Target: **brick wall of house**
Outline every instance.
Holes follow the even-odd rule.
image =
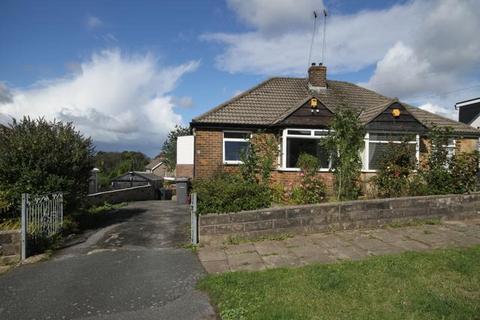
[[[237,170],[239,166],[233,165],[223,165],[223,130],[217,130],[197,129],[195,140],[195,178],[205,178],[221,170],[229,172],[233,172]],[[300,180],[299,172],[283,171],[276,170],[272,172],[272,182],[286,185],[298,183]],[[464,138],[456,141],[457,152],[470,152],[478,149],[478,139]],[[424,161],[430,148],[430,142],[425,138],[421,138],[420,149],[420,162]],[[364,173],[361,174],[362,187],[365,193],[369,194],[370,190],[369,181],[376,173]],[[318,174],[324,181],[329,191],[333,190],[333,175],[328,172],[322,172]],[[265,135],[273,135],[270,133],[261,133]]]
[[[219,130],[197,129],[195,132],[195,148],[194,163],[195,178],[206,178],[212,175],[217,171],[222,169],[223,157],[223,131]]]
[[[182,177],[193,178],[194,170],[194,165],[186,164],[178,164],[177,163],[175,173],[176,171],[176,177]]]
[[[456,148],[461,152],[472,152],[476,150],[478,150],[478,139],[464,138],[465,139],[460,139],[456,141]]]

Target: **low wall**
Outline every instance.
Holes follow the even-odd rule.
[[[0,231],[0,265],[4,265],[14,263],[19,261],[20,257],[20,252],[21,248],[20,244],[21,240],[21,235],[20,230],[12,230],[10,231]]]
[[[480,217],[480,192],[466,195],[451,195],[412,197],[384,199],[365,200],[274,208],[225,214],[212,214],[199,216],[199,229],[200,241],[208,242],[211,237],[235,235],[248,238],[273,233],[295,232],[310,233],[337,230],[376,227],[380,227],[387,224],[417,219],[429,219],[433,218],[448,219],[464,219],[474,217]]]
[[[107,202],[113,204],[117,203],[135,201],[152,200],[156,200],[158,197],[157,193],[154,187],[149,185],[144,186],[139,186],[130,188],[120,189],[115,190],[96,193],[88,195],[87,198],[88,203],[92,205],[101,205]]]

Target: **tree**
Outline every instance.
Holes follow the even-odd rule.
[[[334,186],[337,200],[344,200],[355,199],[359,196],[360,188],[358,181],[361,173],[362,163],[360,153],[364,146],[364,130],[358,119],[358,115],[350,109],[345,106],[338,107],[331,125],[331,129],[328,136],[325,140],[325,145],[331,154],[332,160],[332,170],[335,180]]]
[[[25,117],[20,121],[13,120],[9,128],[0,128],[0,193],[6,201],[18,207],[22,193],[43,194],[58,191],[63,191],[67,210],[76,207],[87,193],[90,172],[93,167],[93,155],[94,149],[90,138],[86,138],[76,130],[72,124],[54,121],[49,122],[42,118],[35,120]]]
[[[174,129],[168,134],[167,138],[162,147],[161,152],[164,158],[164,163],[171,172],[175,169],[177,161],[176,162],[177,138],[181,136],[191,135],[190,127],[184,127],[176,125]]]

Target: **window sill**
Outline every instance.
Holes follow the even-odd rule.
[[[242,161],[224,161],[223,164],[226,165],[239,165],[243,163]]]
[[[275,170],[282,172],[299,172],[302,170],[299,168],[278,168]],[[331,170],[329,169],[322,169],[318,170],[318,172],[328,172]]]

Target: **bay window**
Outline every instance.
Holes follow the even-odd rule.
[[[318,158],[320,162],[320,170],[327,171],[330,167],[330,157],[328,151],[322,144],[323,140],[328,134],[327,130],[294,129],[285,129],[283,132],[281,145],[282,153],[282,169],[299,170],[297,163],[300,154],[305,153],[312,155]]]
[[[241,157],[242,153],[246,152],[248,148],[249,142],[250,132],[238,131],[224,131],[223,144],[223,162],[227,164],[237,164],[241,163]]]
[[[368,132],[365,137],[365,148],[363,156],[364,170],[369,171],[374,171],[379,169],[380,163],[388,147],[389,143],[399,144],[405,141],[410,147],[411,154],[418,162],[419,158],[419,135],[399,133]]]

